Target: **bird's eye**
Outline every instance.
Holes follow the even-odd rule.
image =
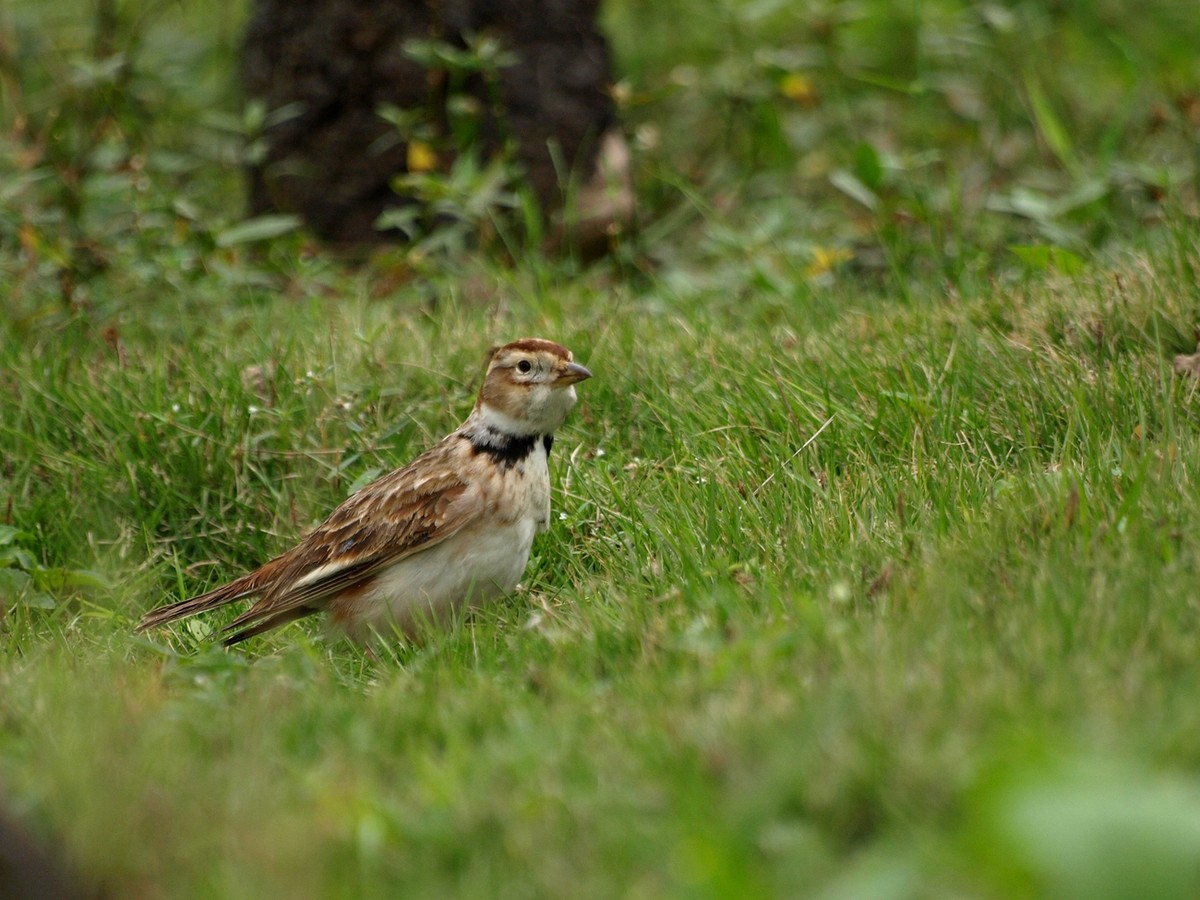
[[[526,374],[530,372],[532,368],[532,363],[528,360],[523,359],[518,362],[516,367],[518,371],[523,374]]]

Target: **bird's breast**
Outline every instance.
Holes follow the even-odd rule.
[[[550,510],[550,480],[547,454],[543,444],[539,439],[525,458],[508,471],[493,480],[492,489],[492,502],[499,518],[509,518],[513,521],[527,520],[533,523],[535,534],[548,529]]]
[[[525,569],[533,541],[534,527],[530,520],[522,520],[511,523],[493,522],[489,525],[465,529],[433,547],[405,558],[380,572],[339,618],[339,624],[357,638],[363,639],[373,630],[383,633],[396,626],[411,634],[421,621],[444,622],[459,609],[488,602],[513,591]]]
[[[404,558],[377,574],[364,591],[339,608],[338,623],[357,637],[363,637],[372,629],[384,631],[394,624],[409,632],[423,618],[442,621],[462,606],[483,604],[515,589],[526,567],[535,535],[548,527],[550,512],[550,484],[547,453],[539,440],[525,457],[509,468],[493,467],[476,479],[461,501],[478,504],[479,514],[459,531],[438,544]]]

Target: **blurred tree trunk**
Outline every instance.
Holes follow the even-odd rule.
[[[64,854],[56,848],[52,849],[41,844],[16,820],[12,818],[0,806],[0,898],[19,898],[23,900],[78,900],[101,897],[100,891],[85,891],[77,882],[76,875],[70,871],[63,858]]]
[[[403,237],[375,227],[381,212],[406,203],[392,188],[394,176],[427,167],[447,171],[456,152],[452,118],[464,109],[477,117],[476,150],[491,158],[509,143],[547,215],[560,208],[563,198],[562,174],[586,183],[596,170],[598,149],[606,132],[616,134],[609,50],[596,25],[597,0],[315,0],[255,0],[243,48],[243,81],[247,99],[260,101],[265,114],[264,129],[250,173],[250,213],[297,212],[316,235],[330,242],[360,244]],[[442,48],[466,48],[481,37],[497,40],[508,58],[492,72],[458,70],[420,53],[419,42],[437,41]],[[428,141],[408,136],[378,113],[389,106],[412,114],[429,135]]]

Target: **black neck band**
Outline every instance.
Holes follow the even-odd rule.
[[[551,436],[527,435],[511,435],[489,428],[478,434],[463,433],[464,438],[470,442],[475,452],[487,454],[497,463],[507,469],[525,460],[531,453],[540,439],[547,446]]]

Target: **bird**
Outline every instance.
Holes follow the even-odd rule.
[[[298,544],[258,568],[201,595],[165,605],[146,613],[136,628],[141,632],[253,597],[253,604],[224,627],[226,647],[311,614],[327,612],[331,629],[363,644],[378,636],[415,637],[423,623],[444,624],[462,609],[481,605],[513,592],[526,567],[535,535],[548,529],[550,521],[550,478],[548,462],[555,434],[576,402],[575,384],[592,376],[563,345],[541,338],[523,338],[492,349],[473,410],[458,428],[408,464],[380,477],[349,497]]]

